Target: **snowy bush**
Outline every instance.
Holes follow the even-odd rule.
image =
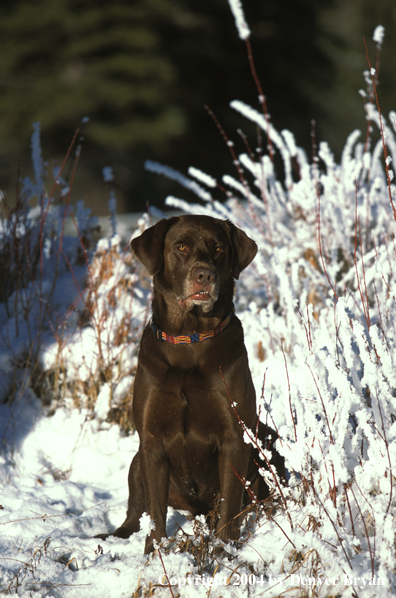
[[[89,409],[102,419],[116,419],[126,431],[131,428],[130,390],[136,365],[136,349],[143,325],[148,315],[147,298],[150,292],[150,283],[127,249],[121,248],[121,238],[116,234],[115,193],[110,191],[110,215],[113,233],[111,239],[101,239],[94,248],[93,236],[98,230],[97,218],[92,218],[80,199],[73,210],[70,202],[71,187],[62,177],[62,169],[56,167],[51,174],[42,159],[39,124],[35,124],[32,139],[32,158],[36,180],[25,178],[14,210],[5,205],[0,226],[0,272],[3,283],[0,310],[1,341],[0,346],[0,401],[17,402],[25,388],[29,388],[54,410],[62,402]],[[47,194],[46,187],[52,174],[51,193]],[[105,180],[109,181],[109,171],[105,169]],[[147,226],[147,220],[142,219],[141,227]]]
[[[311,164],[288,130],[277,133],[267,116],[236,100],[230,106],[257,125],[267,137],[268,155],[260,149],[236,156],[233,144],[222,131],[236,168],[236,177],[226,176],[219,182],[194,168],[189,169],[190,179],[162,165],[147,163],[147,169],[168,176],[194,192],[201,201],[194,205],[173,197],[167,198],[167,205],[189,212],[229,219],[257,241],[259,253],[250,269],[242,274],[237,295],[258,392],[264,374],[264,383],[260,403],[261,415],[279,430],[278,450],[284,455],[291,475],[289,486],[279,498],[276,524],[262,523],[272,537],[267,556],[263,552],[263,537],[257,532],[247,544],[254,549],[252,566],[257,566],[257,552],[272,570],[284,571],[283,580],[291,579],[309,595],[318,595],[318,586],[304,588],[301,579],[338,578],[334,592],[345,591],[349,578],[371,579],[370,592],[378,577],[391,586],[395,572],[395,479],[392,466],[396,456],[395,282],[396,248],[394,240],[396,228],[395,191],[391,166],[396,158],[396,137],[373,103],[367,100],[368,131],[364,142],[359,142],[360,131],[353,132],[347,140],[340,164],[336,164],[327,143],[321,143]],[[283,160],[283,178],[279,181],[272,158],[278,154]],[[277,560],[271,546],[277,542],[284,547]],[[214,197],[220,188],[228,199],[224,204]],[[395,114],[388,117],[395,127]],[[279,489],[273,483],[274,497]],[[374,125],[379,132],[375,141]]]

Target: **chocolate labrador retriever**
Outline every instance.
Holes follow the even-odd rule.
[[[242,480],[247,479],[259,500],[268,495],[268,489],[254,461],[259,462],[258,454],[243,439],[244,431],[239,419],[255,434],[257,421],[255,393],[248,364],[241,323],[234,313],[233,300],[234,281],[256,255],[257,247],[254,241],[230,222],[203,216],[186,215],[162,220],[131,241],[132,252],[154,278],[153,317],[142,336],[133,396],[133,414],[140,441],[139,449],[131,464],[129,474],[129,498],[126,520],[112,535],[124,538],[139,530],[139,520],[144,511],[150,515],[155,527],[146,540],[145,553],[152,552],[154,541],[166,536],[167,505],[196,514],[206,514],[212,509],[217,495],[221,496],[219,517],[216,528],[217,537],[227,541],[239,538],[240,514],[246,497]],[[258,434],[270,450],[277,436],[274,431],[260,423]],[[284,477],[283,459],[273,449],[273,463],[279,474]],[[237,416],[230,400],[236,404]]]

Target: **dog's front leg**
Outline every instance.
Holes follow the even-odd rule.
[[[121,526],[110,535],[112,535],[123,538],[128,538],[133,533],[139,531],[140,525],[140,519],[143,513],[146,509],[145,501],[145,497],[140,465],[140,454],[138,450],[131,463],[128,478],[129,493],[127,515],[125,520]]]
[[[233,438],[223,444],[219,451],[219,469],[221,501],[220,512],[220,516],[216,528],[216,536],[224,540],[233,540],[238,539],[240,531],[240,514],[242,509],[242,505],[244,489],[243,481],[247,475],[250,447],[238,439]]]
[[[162,444],[154,439],[150,438],[141,442],[140,449],[140,462],[142,478],[145,491],[146,509],[154,524],[154,528],[146,538],[145,551],[146,555],[154,550],[154,540],[159,542],[162,537],[166,537],[166,520],[169,492],[170,470],[170,464]]]

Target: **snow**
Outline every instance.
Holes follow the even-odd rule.
[[[194,181],[193,181],[172,168],[158,163],[150,160],[145,161],[145,169],[149,171],[154,173],[163,175],[172,180],[174,180],[184,187],[194,192],[198,197],[204,201],[211,201],[212,198],[209,192],[204,189]],[[192,176],[196,176],[196,172]]]
[[[188,174],[193,177],[209,187],[216,187],[217,183],[215,179],[200,170],[196,168],[191,166],[188,170]]]
[[[385,28],[381,25],[379,25],[375,28],[373,36],[373,41],[375,41],[378,47],[381,48],[384,36],[385,30]]]
[[[113,168],[109,166],[102,168],[102,172],[103,178],[105,182],[110,182],[114,180],[114,177]]]
[[[127,495],[125,476],[131,456],[136,448],[136,439],[121,437],[116,426],[103,427],[99,432],[97,422],[91,419],[91,414],[67,409],[58,409],[52,417],[43,417],[37,400],[35,409],[29,408],[29,427],[25,424],[15,440],[6,435],[13,452],[12,465],[3,457],[1,461],[2,480],[1,541],[1,589],[14,588],[22,581],[19,596],[29,595],[32,588],[42,595],[60,595],[56,587],[65,585],[61,595],[92,596],[93,587],[100,587],[96,563],[105,576],[116,577],[110,563],[118,558],[110,547],[104,556],[96,554],[99,542],[91,536],[104,528],[104,520],[110,526],[123,517]],[[4,423],[12,417],[9,407],[2,406],[1,419]],[[121,583],[119,596],[124,596]],[[13,441],[17,440],[18,451]]]
[[[236,26],[240,39],[244,40],[250,37],[250,30],[246,22],[244,15],[243,9],[240,0],[229,0],[230,8],[234,17]]]

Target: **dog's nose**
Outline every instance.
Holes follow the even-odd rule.
[[[209,269],[210,268],[199,268],[194,271],[194,277],[196,281],[204,286],[206,286],[214,282],[216,278],[216,275],[214,271]]]

